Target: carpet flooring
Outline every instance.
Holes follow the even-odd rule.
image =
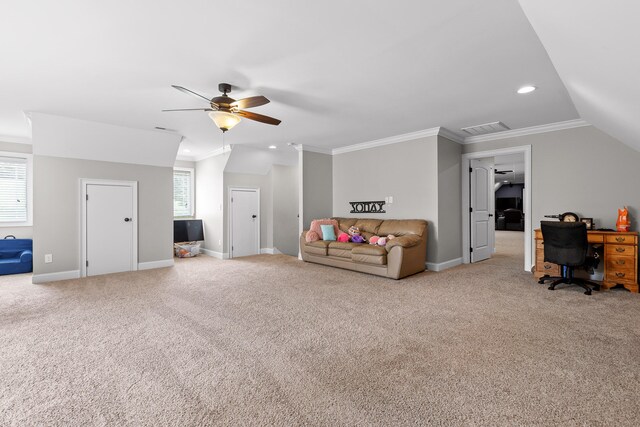
[[[575,286],[549,291],[522,270],[522,232],[498,232],[498,251],[492,259],[439,272],[426,272],[398,281],[306,263],[285,255],[266,255],[223,261],[204,256],[176,261],[176,267],[36,285],[30,284],[30,275],[0,277],[0,426],[108,426],[300,425],[323,426],[349,425],[568,425],[637,426],[640,420],[640,296],[621,289],[588,296]]]

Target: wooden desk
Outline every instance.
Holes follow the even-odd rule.
[[[588,243],[593,244],[604,244],[604,280],[601,284],[603,289],[608,289],[619,284],[632,292],[638,292],[638,232],[611,232],[588,230]],[[536,279],[544,275],[561,276],[560,265],[544,262],[544,245],[541,230],[536,228],[535,232],[536,248],[536,262],[534,273]]]

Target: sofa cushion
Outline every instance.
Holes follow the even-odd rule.
[[[352,249],[359,246],[363,246],[363,244],[360,244],[348,242],[329,242],[328,249],[328,255],[337,257],[351,259],[351,253]]]
[[[351,251],[351,257],[353,262],[369,264],[382,265],[387,265],[387,254],[386,250],[382,247],[373,245],[362,245],[362,246],[355,248]]]
[[[340,230],[346,233],[348,232],[348,229],[356,223],[358,219],[356,218],[333,218],[338,221],[338,225]]]
[[[392,234],[397,237],[409,234],[414,234],[420,236],[424,236],[426,229],[428,223],[424,220],[387,220],[383,221],[378,230],[378,236],[385,236]]]
[[[305,249],[306,253],[315,255],[319,255],[326,256],[327,254],[327,249],[330,241],[318,240],[320,241],[316,241],[309,243],[305,244]]]
[[[383,222],[383,220],[373,219],[358,219],[355,225],[359,228],[361,232],[371,233],[373,235],[378,235],[378,230],[380,226]]]

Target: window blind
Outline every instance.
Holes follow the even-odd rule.
[[[27,161],[23,158],[0,157],[0,223],[7,222],[25,222],[28,220],[27,197]]]
[[[174,170],[173,178],[174,196],[174,217],[179,217],[192,216],[193,212],[192,208],[193,204],[192,195],[192,188],[193,182],[192,172],[188,170]]]

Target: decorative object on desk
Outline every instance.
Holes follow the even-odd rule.
[[[557,218],[562,222],[579,222],[579,216],[576,214],[572,212],[567,212],[557,215],[546,215],[543,217],[550,218]]]
[[[628,209],[626,206],[622,209],[618,209],[618,217],[616,223],[616,227],[617,231],[621,232],[625,232],[629,231],[630,227],[630,221],[628,215]]]
[[[592,230],[594,226],[593,222],[593,218],[581,218],[580,221],[586,224],[587,228],[587,230]]]
[[[352,208],[351,213],[387,213],[383,208],[385,201],[366,201],[364,202],[349,202]]]

